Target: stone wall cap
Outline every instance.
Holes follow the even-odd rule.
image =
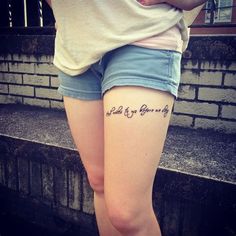
[[[159,168],[172,171],[200,177],[235,185],[236,181],[235,170],[236,166],[235,151],[236,140],[234,134],[227,134],[209,130],[194,129],[170,126],[168,130],[166,141],[160,163]],[[22,105],[0,105],[0,136],[7,136],[30,141],[64,148],[72,150],[76,150],[70,132],[66,119],[65,111],[55,110],[35,107]]]

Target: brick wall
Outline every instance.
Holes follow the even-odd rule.
[[[234,36],[227,40],[223,38],[205,38],[193,37],[182,61],[182,74],[181,83],[179,89],[179,97],[174,106],[173,114],[171,120],[171,125],[195,128],[212,129],[224,132],[231,133],[236,132],[236,53],[235,46],[232,46],[236,40]],[[3,52],[0,56],[0,103],[22,103],[28,105],[32,105],[49,108],[63,109],[62,97],[57,92],[58,83],[57,70],[52,63],[53,58],[51,52],[44,51],[40,54],[38,53],[39,49],[35,50],[36,47],[32,47],[28,41],[29,46],[24,46],[24,50],[21,48],[20,52],[13,49],[9,45],[9,50],[0,48],[0,53]],[[31,40],[31,44],[36,43]],[[13,44],[13,39],[10,44]]]
[[[25,55],[9,55],[4,56],[0,57],[0,103],[4,104],[13,103],[22,103],[28,105],[32,105],[49,108],[63,108],[62,96],[57,92],[58,82],[57,74],[57,70],[52,63],[53,57],[51,56],[43,56],[37,57]]]
[[[216,64],[206,60],[205,61],[197,62],[191,59],[184,58],[182,61],[182,72],[181,83],[179,89],[179,96],[174,106],[174,111],[171,122],[172,125],[178,125],[188,127],[208,129],[213,129],[225,132],[236,132],[236,63],[234,62],[229,65],[220,64],[219,62]]]

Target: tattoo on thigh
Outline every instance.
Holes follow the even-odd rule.
[[[144,104],[138,109],[134,109],[130,107],[129,106],[125,107],[121,105],[117,107],[113,107],[109,110],[106,112],[106,116],[109,117],[115,115],[122,115],[128,118],[131,118],[138,115],[140,116],[144,116],[150,113],[158,113],[162,114],[164,118],[166,117],[169,112],[169,106],[167,105],[161,108],[149,108],[148,105]]]

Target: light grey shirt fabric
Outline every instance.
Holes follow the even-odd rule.
[[[54,64],[62,71],[72,76],[80,74],[87,70],[91,65],[99,60],[106,52],[127,44],[149,37],[159,34],[167,30],[176,25],[180,28],[181,33],[184,44],[183,51],[185,50],[189,37],[189,32],[187,27],[189,22],[193,21],[194,14],[189,14],[186,19],[182,10],[173,7],[167,4],[158,4],[150,6],[144,6],[135,0],[52,0],[52,8],[58,26],[55,41],[55,47]]]

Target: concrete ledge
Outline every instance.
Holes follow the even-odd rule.
[[[53,55],[54,51],[55,29],[54,27],[48,27],[44,28],[39,31],[38,28],[33,28],[25,29],[24,27],[18,29],[4,28],[0,28],[0,54],[6,54],[11,53],[18,54]],[[221,60],[224,64],[229,65],[231,64],[231,61],[235,61],[236,47],[236,37],[231,35],[222,37],[220,36],[196,36],[192,35],[190,39],[189,45],[187,50],[182,57],[186,58],[191,59],[198,61],[207,60],[213,61],[217,61]]]
[[[93,236],[97,234],[93,208],[92,204],[93,196],[77,151],[72,140],[64,112],[18,105],[0,105],[0,167],[1,209],[7,212],[14,212],[18,215],[54,230],[57,229],[55,219],[60,219],[67,223],[60,230],[65,230],[69,222],[74,225],[85,226]],[[236,208],[235,145],[236,141],[233,135],[204,130],[196,130],[174,127],[170,127],[168,133],[162,157],[155,181],[153,195],[155,211],[159,218],[164,235],[192,235],[235,235],[236,231],[235,225],[236,213]],[[30,205],[30,210],[24,215],[25,207]],[[45,223],[45,216],[48,220]]]
[[[218,181],[228,182],[229,183],[236,184],[235,171],[236,161],[234,157],[236,140],[234,135],[215,132],[207,130],[195,130],[186,128],[174,127],[170,127],[168,132],[163,154],[160,163],[160,168],[188,174]],[[48,145],[72,150],[76,151],[66,119],[65,111],[48,110],[36,107],[17,105],[0,105],[0,135],[6,136],[35,143],[39,143]]]
[[[55,36],[53,35],[22,35],[14,34],[14,31],[13,34],[1,34],[0,39],[0,53],[3,54],[7,54],[11,53],[18,54],[40,55],[53,55],[54,51],[54,44]],[[1,28],[0,31],[2,31]]]

